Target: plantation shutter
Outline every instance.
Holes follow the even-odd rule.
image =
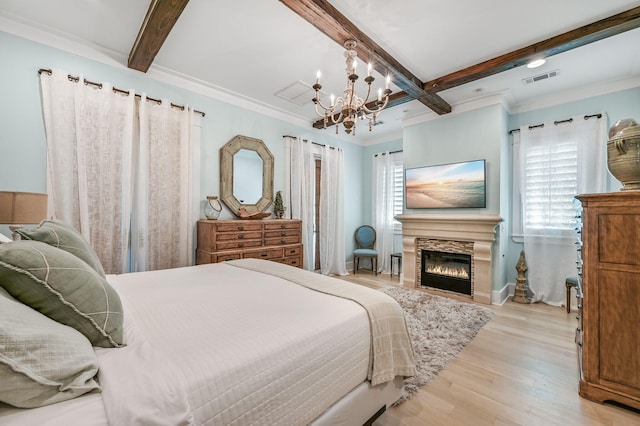
[[[577,187],[578,161],[578,148],[575,140],[554,145],[534,147],[525,152],[525,166],[526,181],[524,198],[525,208],[524,223],[525,229],[545,229],[568,230],[575,228],[575,209],[573,205],[573,199],[578,192]]]
[[[400,155],[395,154],[393,173],[394,171],[394,194],[393,198],[394,232],[400,233],[402,230],[402,224],[394,218],[396,216],[403,213],[404,195],[403,193],[404,189],[404,180],[403,163]]]

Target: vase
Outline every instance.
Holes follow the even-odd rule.
[[[205,217],[210,220],[214,220],[218,219],[222,209],[222,205],[220,203],[217,196],[207,196],[206,199],[204,211]]]
[[[623,184],[622,191],[635,191],[640,190],[640,126],[634,125],[625,128],[617,133],[607,142],[607,151],[608,167],[611,174]]]

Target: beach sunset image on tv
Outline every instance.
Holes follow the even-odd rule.
[[[485,160],[465,162],[405,169],[406,205],[408,209],[417,208],[486,208]]]

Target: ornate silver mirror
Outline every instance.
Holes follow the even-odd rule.
[[[239,209],[243,208],[249,213],[261,212],[270,206],[273,200],[273,176],[274,158],[262,140],[239,135],[237,135],[221,148],[221,165],[220,169],[221,187],[221,199],[233,213],[239,216]]]

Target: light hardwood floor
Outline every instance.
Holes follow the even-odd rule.
[[[497,314],[439,375],[419,392],[413,399],[390,409],[374,422],[374,426],[401,425],[574,425],[640,425],[640,412],[610,404],[601,404],[582,399],[578,394],[578,369],[574,334],[577,323],[574,310],[568,315],[563,307],[554,307],[542,304],[525,305],[508,301],[502,306],[490,306]],[[369,272],[360,270],[357,275],[341,277],[349,281],[375,288],[399,284],[399,277],[380,274],[376,277]]]

